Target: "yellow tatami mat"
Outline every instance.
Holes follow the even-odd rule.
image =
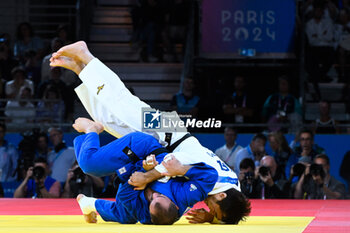
[[[97,224],[89,224],[84,222],[83,216],[75,215],[0,215],[0,233],[66,233],[70,232],[74,233],[83,232],[90,233],[102,232],[107,233],[111,232],[116,233],[203,233],[207,232],[218,233],[230,233],[234,232],[255,233],[277,233],[302,232],[313,219],[313,217],[291,217],[259,216],[251,216],[244,222],[236,226],[232,225],[192,224],[188,224],[184,217],[174,225],[168,226],[140,225],[142,224],[127,225],[105,222],[99,217]]]

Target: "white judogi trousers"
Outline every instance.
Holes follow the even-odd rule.
[[[129,133],[137,131],[142,131],[143,125],[142,108],[150,108],[150,106],[142,101],[137,97],[131,94],[117,75],[95,57],[82,71],[79,76],[83,83],[75,89],[77,95],[92,118],[96,121],[102,123],[106,131],[118,138]],[[176,147],[173,154],[182,164],[191,164],[203,162],[215,168],[219,174],[219,179],[213,190],[209,194],[215,194],[233,188],[240,190],[240,186],[236,174],[230,169],[212,152],[206,148],[202,146],[196,138],[190,137],[185,140]],[[165,138],[165,132],[150,132],[162,145],[166,145]],[[188,132],[172,132],[172,137],[170,145],[174,143],[185,135]],[[161,164],[155,168],[160,172],[167,171]]]

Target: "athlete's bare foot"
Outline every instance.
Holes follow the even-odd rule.
[[[79,132],[87,133],[94,132],[98,134],[99,134],[104,131],[104,128],[102,124],[97,122],[95,122],[89,119],[80,117],[76,119],[73,125],[73,128]]]
[[[77,61],[77,62],[81,62],[85,65],[87,65],[94,57],[90,52],[85,42],[84,41],[80,41],[63,47],[61,48],[56,52],[52,54],[52,57],[56,59],[57,58],[63,56],[68,57]]]
[[[85,214],[81,206],[79,207],[82,209],[84,218],[87,223],[96,223],[97,221],[97,215],[96,211],[92,211],[89,213]],[[76,199],[77,199],[77,200],[80,206],[80,202],[82,198],[86,198],[85,195],[81,194],[79,194]]]
[[[77,74],[78,76],[85,66],[82,62],[75,60],[75,59],[63,56],[60,56],[55,58],[53,57],[50,58],[50,66],[57,67],[62,67],[71,70]]]

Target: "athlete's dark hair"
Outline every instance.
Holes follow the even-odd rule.
[[[226,191],[225,192],[227,196],[222,200],[217,202],[222,212],[222,217],[221,221],[225,223],[226,224],[237,224],[241,221],[245,221],[246,217],[250,214],[251,210],[251,205],[249,200],[240,192],[233,188]]]
[[[176,205],[172,202],[171,202],[168,209],[165,209],[160,203],[156,203],[155,206],[156,212],[155,214],[151,214],[151,219],[153,224],[158,225],[171,225],[177,221],[179,219],[178,214],[178,209]]]

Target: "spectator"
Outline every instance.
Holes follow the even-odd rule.
[[[67,180],[66,180],[62,197],[67,198],[74,198],[79,194],[83,194],[90,197],[98,197],[104,187],[104,182],[101,178],[85,174],[81,169],[77,163],[76,162],[68,172],[67,176]]]
[[[52,39],[51,44],[51,53],[43,58],[43,59],[41,67],[41,81],[43,82],[47,80],[50,80],[51,78],[52,73],[51,72],[52,68],[50,66],[50,59],[53,53],[59,50],[64,44],[64,43],[61,39],[56,37],[57,38]],[[73,86],[77,83],[77,79],[76,75],[72,71],[62,68],[61,67],[61,72],[62,74],[60,78],[67,86]]]
[[[37,93],[37,97],[41,99],[42,98],[44,97],[44,93],[46,89],[48,86],[52,86],[56,88],[59,92],[61,97],[62,96],[63,97],[67,89],[67,87],[63,81],[61,80],[62,74],[62,69],[59,67],[51,67],[50,70],[50,79],[46,80],[39,84]]]
[[[293,153],[291,148],[290,148],[286,139],[282,133],[280,132],[270,132],[268,136],[269,145],[272,150],[272,155],[280,168],[284,170],[286,166],[286,164],[291,154]]]
[[[345,179],[348,185],[348,194],[350,194],[350,169],[349,171],[350,163],[350,151],[348,151],[344,156],[343,160],[341,164],[340,171],[340,176],[344,179]]]
[[[48,85],[44,93],[44,95],[43,100],[39,101],[37,105],[37,120],[40,122],[55,123],[59,123],[63,121],[64,114],[65,108],[64,103],[61,98],[60,94],[57,88],[53,87],[55,86]]]
[[[263,156],[265,152],[265,149],[266,139],[265,135],[259,133],[259,134],[254,135],[249,145],[239,151],[238,152],[236,156],[235,167],[234,171],[238,174],[240,173],[239,165],[243,159],[248,158],[252,159],[255,163],[255,167],[260,165],[260,160]]]
[[[14,67],[18,66],[18,60],[14,59],[11,52],[10,47],[9,41],[2,35],[0,38],[0,77],[1,83],[0,87],[1,89],[0,93],[3,98],[3,82],[11,80],[11,71]]]
[[[310,132],[310,131],[312,132],[314,131],[309,130],[306,128],[301,128],[295,135],[294,139],[289,143],[289,147],[294,151],[292,152],[300,151],[298,152],[299,154],[301,150],[300,145],[300,138],[301,132],[305,131]],[[316,152],[323,153],[324,151],[324,149],[316,144],[315,142],[313,145],[313,150],[318,151]]]
[[[33,129],[23,132],[25,133],[21,133],[22,139],[19,143],[18,146],[19,157],[18,164],[17,173],[18,171],[18,180],[23,180],[25,177],[28,169],[33,166],[34,160],[35,160],[36,148],[36,136],[39,132],[38,129]]]
[[[74,92],[73,94],[71,90],[62,80],[62,68],[58,67],[53,67],[52,66],[51,71],[50,79],[43,82],[39,85],[37,93],[37,97],[41,99],[44,97],[44,93],[48,86],[51,86],[58,90],[59,94],[63,101],[65,106],[65,113],[64,117],[65,119],[69,118],[73,114],[74,106]]]
[[[315,157],[314,162],[311,166],[307,168],[296,185],[296,189],[294,195],[295,199],[343,199],[345,194],[345,186],[341,182],[337,180],[329,174],[330,168],[330,164],[329,157],[324,154],[320,154]]]
[[[23,181],[20,185],[15,191],[14,196],[16,198],[32,197],[33,198],[58,198],[60,195],[61,184],[57,181],[48,175],[49,174],[49,170],[47,161],[43,158],[39,158],[34,161],[34,167],[30,167],[27,171],[26,176]]]
[[[5,110],[5,114],[9,119],[9,121],[15,124],[18,124],[34,122],[35,112],[35,108],[33,104],[29,101],[32,99],[31,89],[28,87],[23,86],[20,91],[20,96],[18,100],[9,100],[6,105]],[[22,127],[24,126],[19,126]]]
[[[46,133],[41,133],[37,136],[36,141],[35,159],[36,158],[42,158],[47,159],[48,155],[51,151],[52,150],[48,145],[48,135],[47,137]]]
[[[307,129],[303,129],[299,131],[298,137],[300,142],[300,146],[296,146],[294,149],[294,153],[290,156],[288,162],[287,161],[286,172],[286,173],[288,177],[291,168],[294,164],[298,163],[298,162],[303,156],[304,158],[305,156],[304,161],[313,161],[316,155],[320,154],[325,153],[325,150],[314,143],[314,135],[312,131]]]
[[[261,198],[261,193],[259,193],[258,189],[258,185],[259,181],[255,176],[255,165],[253,160],[249,158],[246,158],[241,161],[239,168],[240,167],[239,179],[241,186],[241,190],[244,195],[249,198]]]
[[[314,135],[311,130],[306,129],[302,129],[299,133],[300,146],[295,147],[294,152],[299,156],[307,156],[311,157],[311,162],[317,154],[325,153],[324,149],[321,147],[320,147],[314,143]]]
[[[289,82],[287,76],[281,76],[278,80],[279,88],[279,92],[271,95],[267,98],[264,104],[262,113],[264,121],[268,121],[270,131],[286,130],[287,129],[280,124],[290,123],[297,124],[301,121],[301,117],[302,113],[301,106],[298,100],[294,96],[289,93]]]
[[[235,166],[235,161],[237,152],[243,148],[243,147],[237,144],[236,139],[237,138],[237,134],[236,130],[230,127],[226,127],[224,132],[224,136],[226,144],[219,148],[215,151],[215,154],[219,157],[233,170],[234,170]]]
[[[253,104],[253,102],[250,98],[245,89],[246,84],[245,79],[243,76],[238,75],[235,78],[234,84],[235,90],[231,96],[228,97],[223,106],[223,110],[225,117],[225,121],[232,123],[245,123],[250,122],[254,112],[253,110],[254,108],[252,104]]]
[[[339,133],[339,129],[336,127],[337,123],[330,115],[331,104],[327,101],[323,100],[324,101],[320,101],[319,105],[319,109],[320,113],[319,118],[317,118],[315,122],[314,133],[317,134],[332,134]]]
[[[316,94],[315,98],[320,99],[321,97],[319,89],[318,84],[321,80],[325,81],[329,81],[327,75],[328,72],[332,65],[334,61],[334,26],[332,20],[324,17],[324,9],[320,6],[314,6],[313,18],[307,22],[306,27],[306,32],[309,44],[310,45],[308,50],[307,57],[306,69],[310,76],[315,88]]]
[[[34,93],[34,86],[32,81],[27,79],[27,75],[25,70],[23,67],[17,66],[19,67],[15,67],[11,72],[12,78],[13,80],[6,82],[5,87],[6,98],[14,98],[19,97],[19,92],[22,87],[27,87],[31,89],[31,93]]]
[[[171,103],[172,108],[180,114],[189,114],[193,116],[191,117],[197,117],[199,108],[200,97],[194,94],[195,85],[194,81],[191,76],[184,79],[183,87],[182,92],[180,92],[173,96]]]
[[[310,158],[311,157],[303,156],[299,158],[296,164],[294,164],[288,172],[286,170],[286,176],[294,183],[298,181],[304,172],[306,168],[307,167],[311,165],[312,161]]]
[[[307,166],[308,166],[312,163],[311,162],[308,157],[300,157],[297,163],[291,167],[292,168],[288,171],[289,172],[285,171],[286,177],[285,175],[286,179],[288,176],[288,179],[284,187],[285,192],[287,196],[287,198],[293,199],[294,198],[295,188],[297,184],[297,183],[304,172]]]
[[[17,150],[15,146],[4,139],[6,132],[6,125],[2,123],[0,123],[0,182],[8,182],[15,181],[17,177],[16,176],[16,170],[19,156]]]
[[[258,193],[261,193],[261,198],[263,199],[268,198],[266,199],[279,198],[287,198],[289,193],[289,188],[286,189],[287,180],[285,178],[283,170],[279,169],[275,160],[272,156],[264,156],[260,162],[261,165],[258,170],[258,174],[261,181],[262,181],[258,187]]]
[[[62,183],[66,181],[68,170],[71,168],[75,161],[75,153],[73,148],[71,147],[67,147],[63,140],[63,132],[61,129],[57,128],[51,128],[47,131],[49,132],[49,137],[54,147],[54,150],[49,153],[48,158],[48,162],[52,172],[51,177],[57,180]]]
[[[25,22],[18,25],[16,35],[17,33],[17,41],[15,42],[14,49],[14,56],[18,58],[23,62],[24,52],[30,49],[36,51],[36,56],[37,60],[41,60],[43,53],[43,43],[41,39],[37,37],[34,36],[34,32],[31,25],[29,23]]]

